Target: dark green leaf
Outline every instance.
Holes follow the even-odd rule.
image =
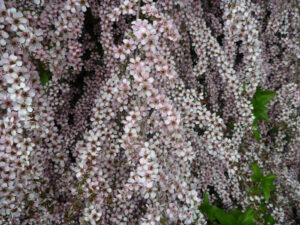
[[[229,214],[224,210],[217,208],[215,211],[215,216],[218,221],[223,225],[230,225],[237,224],[237,220],[233,215]]]
[[[236,224],[247,225],[255,225],[255,221],[257,217],[257,216],[253,209],[252,209],[248,207],[245,212],[246,213],[241,214],[238,220],[238,223]]]
[[[231,216],[232,215],[236,218],[238,218],[242,216],[243,215],[242,211],[237,209],[233,209],[231,212]]]
[[[260,205],[259,210],[263,212],[263,213],[267,213],[267,208],[265,204],[261,204],[263,205]]]
[[[253,163],[251,166],[251,167],[253,174],[251,177],[251,180],[254,182],[260,182],[262,180],[263,176],[263,174],[259,167],[256,163]]]
[[[257,141],[261,140],[260,139],[260,130],[258,128],[254,130],[253,133],[253,134]]]
[[[261,105],[265,105],[271,100],[275,97],[275,92],[270,90],[262,90],[262,89],[258,87],[254,96],[254,100],[257,104],[263,106]]]
[[[48,83],[49,79],[47,75],[47,73],[43,72],[41,72],[40,75],[40,81],[42,85],[43,86],[44,86]]]
[[[214,221],[215,219],[214,213],[215,209],[212,205],[210,205],[209,197],[208,194],[204,193],[204,197],[202,205],[199,207],[202,213],[203,213],[207,216],[210,221]]]
[[[259,88],[257,88],[256,92],[251,101],[251,102],[253,106],[253,110],[252,112],[255,118],[253,124],[254,129],[253,134],[255,138],[259,141],[260,137],[260,132],[258,126],[258,121],[260,120],[269,121],[268,113],[269,109],[267,107],[268,102],[274,98],[275,96],[275,92],[268,90],[263,90]]]
[[[250,194],[256,195],[260,195],[261,193],[260,189],[257,187],[251,187],[250,190]]]
[[[274,225],[276,222],[274,218],[270,215],[269,214],[265,214],[264,217],[264,221],[265,221],[264,225]]]
[[[273,182],[276,178],[276,176],[272,174],[269,174],[269,175],[263,178],[262,183],[262,187],[264,195],[265,200],[268,201],[270,197],[270,192],[275,189],[275,184],[274,186]]]

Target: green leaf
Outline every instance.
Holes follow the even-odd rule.
[[[218,221],[223,225],[230,225],[237,224],[237,219],[232,215],[227,213],[225,210],[217,208],[215,211],[215,216]]]
[[[36,60],[33,58],[31,59],[36,61],[36,68],[39,74],[40,80],[41,85],[44,86],[47,84],[52,77],[52,73],[51,72],[40,60]]]
[[[207,204],[209,205],[210,203],[209,197],[207,193],[204,193],[204,202],[202,203]]]
[[[251,167],[253,174],[251,177],[252,182],[261,183],[261,186],[265,200],[268,201],[270,197],[270,192],[274,190],[275,188],[275,184],[274,186],[273,182],[276,178],[277,177],[273,174],[270,174],[266,176],[264,176],[261,170],[257,164],[255,163],[254,162],[251,166]],[[260,190],[256,187],[251,187],[250,190],[252,194],[259,194]]]
[[[263,205],[260,205],[259,210],[263,212],[264,214],[267,213],[267,208],[265,204],[261,204]]]
[[[42,85],[43,86],[44,86],[48,83],[49,79],[47,73],[43,71],[43,72],[40,73],[40,81]]]
[[[256,163],[253,163],[251,166],[251,167],[253,174],[251,177],[251,180],[254,182],[260,182],[262,180],[263,176],[263,174],[259,167]]]
[[[259,128],[256,128],[253,132],[253,134],[257,141],[261,140],[260,139],[260,132]]]
[[[275,190],[275,184],[274,186],[273,182],[276,178],[276,176],[272,174],[269,174],[269,175],[263,178],[262,183],[262,187],[264,195],[265,200],[268,201],[270,197],[270,192],[274,190]]]
[[[258,87],[256,90],[256,93],[255,93],[253,101],[257,102],[256,103],[256,104],[261,105],[265,105],[271,100],[275,97],[275,92],[270,90],[262,90],[262,89]]]
[[[264,221],[265,221],[264,225],[273,225],[277,222],[276,221],[271,215],[267,214],[265,214],[264,217]]]
[[[253,108],[252,112],[255,118],[253,124],[254,129],[253,134],[255,138],[259,141],[260,137],[260,133],[258,125],[258,121],[260,120],[269,121],[268,113],[269,109],[267,107],[268,102],[274,98],[275,96],[275,92],[273,91],[267,90],[263,90],[257,87],[256,92],[251,101]]]
[[[247,209],[245,213],[242,213],[242,211],[237,209],[230,211],[232,212],[227,212],[224,210],[215,206],[210,204],[209,198],[207,194],[204,194],[204,199],[202,204],[199,208],[207,217],[210,222],[210,223],[214,224],[214,222],[218,222],[223,225],[237,225],[235,224],[244,225],[255,225],[254,222],[256,217],[255,213],[252,209],[248,208]]]
[[[247,225],[255,225],[255,222],[257,218],[257,216],[254,210],[248,207],[245,212],[246,213],[244,213],[239,216],[238,223],[236,224]]]
[[[247,93],[246,85],[243,85],[243,88],[242,93],[245,94]]]
[[[277,222],[272,216],[268,214],[268,210],[266,206],[267,202],[270,198],[270,193],[275,189],[275,185],[273,183],[276,178],[275,174],[269,174],[265,176],[259,167],[257,163],[252,163],[251,168],[253,174],[251,177],[252,181],[256,183],[250,188],[250,194],[263,195],[265,199],[265,202],[261,202],[258,208],[254,209],[247,207],[244,213],[238,209],[234,209],[228,212],[216,206],[211,204],[209,199],[209,195],[205,193],[204,195],[202,204],[199,206],[199,210],[207,217],[209,224],[234,225],[254,225],[258,224],[258,219],[263,219],[264,221],[260,221],[259,224],[269,225],[273,225]]]
[[[268,114],[267,116],[268,110],[267,106],[266,108],[267,103],[275,97],[275,92],[267,90],[262,90],[259,88],[257,88],[256,92],[251,102],[253,106],[253,113],[256,118],[257,119],[268,120]]]
[[[214,221],[215,219],[215,213],[216,207],[211,205],[210,204],[209,198],[208,194],[204,193],[204,197],[203,202],[201,206],[198,208],[200,209],[202,213],[206,214],[208,218],[210,221]]]
[[[255,195],[260,195],[261,194],[261,190],[257,187],[250,187],[250,192],[249,190],[250,194]]]
[[[253,122],[253,126],[254,130],[253,129],[253,134],[257,141],[261,140],[260,139],[260,131],[258,125],[258,121],[256,117]]]
[[[240,218],[243,214],[241,210],[235,209],[234,208],[231,212],[231,216],[232,215],[236,218]]]

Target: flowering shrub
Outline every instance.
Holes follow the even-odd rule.
[[[0,0],[0,220],[0,224],[50,224],[93,224],[114,225],[137,224],[145,225],[168,224],[201,224],[222,223],[258,224],[299,224],[300,192],[299,176],[300,148],[299,26],[300,21],[298,0],[241,0],[237,1],[219,0],[100,0]]]

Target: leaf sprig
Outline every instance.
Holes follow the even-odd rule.
[[[269,201],[271,192],[275,190],[275,186],[273,182],[277,177],[273,174],[269,174],[265,176],[257,164],[253,163],[251,167],[253,174],[251,177],[251,181],[253,182],[253,186],[250,189],[250,194],[260,195],[264,196],[265,201],[261,202],[258,210],[247,207],[245,212],[243,212],[239,209],[234,209],[228,212],[221,208],[215,205],[211,204],[209,198],[208,194],[204,193],[203,203],[199,206],[199,210],[207,217],[210,224],[233,225],[254,225],[261,221],[257,220],[263,219],[265,225],[274,225],[276,221],[268,212],[266,203]]]
[[[209,221],[213,224],[232,225],[236,224],[243,225],[255,225],[256,215],[253,209],[252,209],[248,207],[244,213],[240,210],[236,209],[229,212],[226,212],[225,210],[218,207],[210,203],[208,195],[205,192],[204,196],[204,200],[202,204],[199,208],[201,211],[203,213],[208,217]]]
[[[256,91],[256,92],[251,101],[253,108],[252,112],[255,118],[253,122],[254,131],[253,132],[254,137],[259,141],[260,139],[260,131],[258,125],[258,120],[263,121],[263,120],[268,122],[269,120],[268,113],[269,109],[267,107],[268,102],[275,98],[275,92],[270,90],[262,90],[261,88],[257,88]]]
[[[274,190],[275,190],[275,186],[273,183],[273,182],[276,178],[277,177],[273,174],[271,174],[271,173],[266,176],[264,176],[261,170],[257,164],[255,163],[251,165],[251,168],[253,172],[253,175],[251,176],[251,180],[256,184],[260,186],[263,193],[264,199],[267,201],[269,201],[270,197],[270,192]]]

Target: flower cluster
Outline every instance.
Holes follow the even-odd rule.
[[[198,210],[206,192],[213,203],[229,211],[238,207],[242,212],[250,206],[259,211],[261,202],[277,224],[299,224],[300,186],[299,180],[300,112],[299,63],[300,54],[299,39],[300,10],[297,0],[291,0],[284,3],[280,1],[242,0],[237,1],[181,0],[57,0],[53,1],[39,0],[24,1],[12,0],[0,0],[0,224],[92,224],[111,225],[207,224],[208,218]],[[257,163],[264,172],[276,174],[276,190],[268,201],[251,189],[251,163]],[[275,97],[270,100],[260,99],[264,110],[260,113],[253,100],[258,90],[268,90],[264,93],[275,93]],[[254,134],[259,131],[259,138]]]

